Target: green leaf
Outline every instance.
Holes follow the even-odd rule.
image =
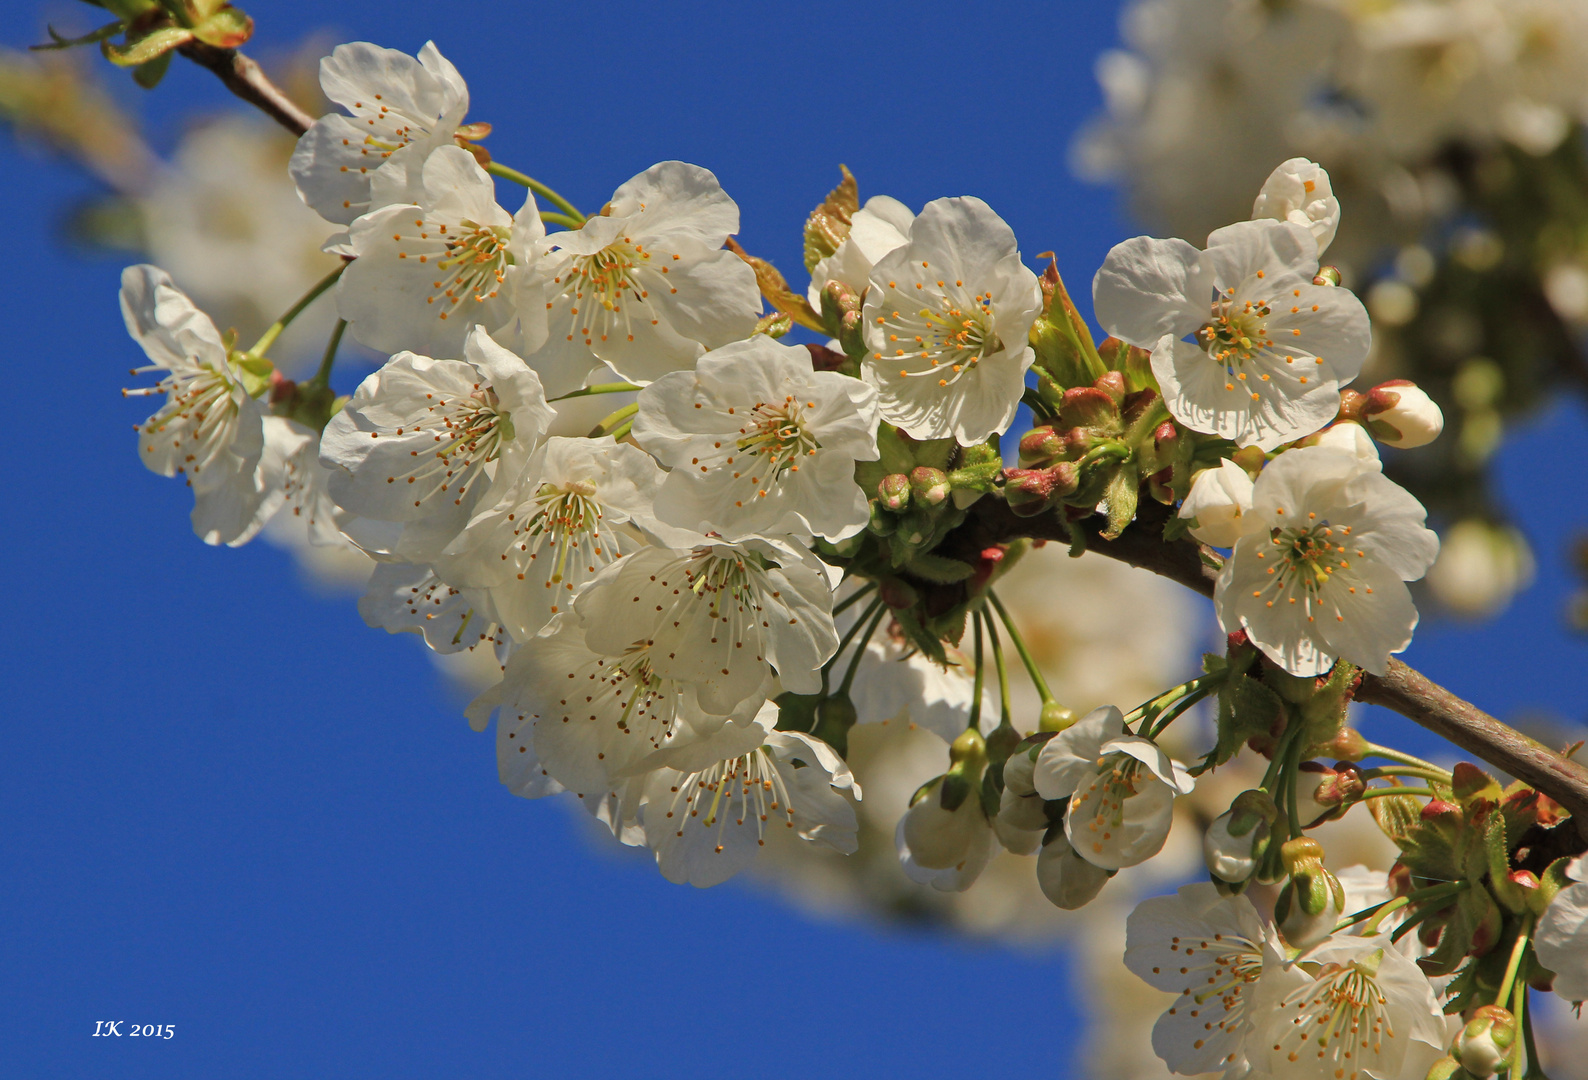
[[[910,573],[925,580],[938,584],[951,584],[968,579],[974,574],[975,568],[961,561],[929,553],[918,553],[906,563],[904,569]]]
[[[808,273],[823,258],[832,255],[849,233],[852,216],[859,208],[858,183],[845,165],[839,164],[843,179],[828,195],[821,205],[812,211],[807,221],[804,233],[804,264]]]
[[[1218,737],[1213,756],[1213,765],[1223,764],[1235,755],[1252,736],[1269,735],[1283,716],[1283,702],[1275,692],[1260,681],[1243,674],[1226,683],[1220,692],[1217,722]]]
[[[32,51],[60,50],[100,42],[121,33],[125,27],[125,23],[120,20],[108,24],[86,35],[76,38],[68,38],[61,35],[51,26],[47,25],[47,32],[52,40],[48,43],[29,46]]]
[[[164,77],[171,63],[172,52],[167,52],[132,69],[132,76],[136,84],[144,89],[151,90],[155,88]]]
[[[1106,489],[1107,514],[1108,526],[1101,535],[1107,540],[1117,539],[1134,518],[1138,503],[1140,481],[1134,468],[1121,467],[1110,480]]]
[[[193,39],[192,31],[179,27],[168,26],[154,30],[137,40],[120,47],[107,42],[101,42],[102,53],[113,63],[122,67],[134,67],[165,55]]]
[[[1420,823],[1421,802],[1411,796],[1386,796],[1366,801],[1370,812],[1381,831],[1403,851],[1407,850]]]

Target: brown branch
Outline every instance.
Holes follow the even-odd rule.
[[[195,40],[178,47],[181,54],[215,73],[235,95],[255,106],[297,136],[304,134],[315,119],[295,103],[270,80],[256,62],[234,49],[218,48]]]
[[[1572,813],[1579,835],[1588,841],[1588,767],[1551,750],[1510,727],[1399,661],[1392,658],[1385,676],[1364,675],[1356,700],[1390,708],[1551,797]],[[1167,543],[1158,539],[1171,510],[1155,503],[1144,502],[1132,527],[1116,540],[1102,540],[1103,519],[1096,514],[1080,522],[1090,550],[1168,578],[1211,598],[1219,571],[1208,560],[1218,560],[1211,550],[1188,541]],[[1055,512],[1031,518],[1018,518],[997,498],[984,498],[976,504],[973,522],[994,543],[1022,537],[1069,542],[1068,530]]]

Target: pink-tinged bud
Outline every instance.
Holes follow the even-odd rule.
[[[1511,883],[1521,888],[1532,890],[1539,888],[1540,884],[1539,879],[1532,872],[1525,870],[1513,870],[1507,876]]]
[[[1021,438],[1019,446],[1019,464],[1024,467],[1041,467],[1062,456],[1065,450],[1065,441],[1050,425],[1032,429]]]
[[[1445,821],[1458,826],[1462,818],[1460,807],[1453,803],[1439,799],[1433,799],[1423,807],[1420,813],[1421,820],[1426,822]]]
[[[884,477],[878,484],[878,498],[883,506],[892,511],[901,511],[908,506],[911,494],[910,478],[903,474],[891,474]]]
[[[1050,499],[1069,494],[1077,488],[1078,480],[1073,462],[1064,461],[1044,469],[1017,469],[1005,470],[1004,494],[1011,511],[1022,516],[1034,516],[1047,508]]]
[[[1232,653],[1250,646],[1250,639],[1246,631],[1242,629],[1228,634],[1226,643],[1227,653]]]
[[[1420,447],[1432,442],[1442,432],[1444,420],[1438,405],[1419,387],[1405,380],[1392,380],[1373,388],[1367,396],[1367,401],[1361,410],[1361,416],[1374,436],[1388,445],[1404,449]]]
[[[1118,371],[1108,371],[1094,382],[1094,386],[1109,396],[1116,404],[1123,400],[1127,389],[1124,374]]]
[[[296,394],[296,383],[292,380],[283,376],[279,370],[271,370],[269,377],[269,392],[268,399],[271,405],[275,405],[289,400]]]
[[[1297,779],[1297,810],[1302,828],[1310,828],[1342,815],[1348,802],[1361,793],[1365,786],[1354,769],[1339,771],[1314,760],[1300,763]]]
[[[1337,267],[1330,265],[1325,265],[1320,267],[1318,274],[1313,279],[1313,284],[1317,286],[1339,286],[1342,280],[1342,274]]]
[[[1170,453],[1181,437],[1180,428],[1171,421],[1165,421],[1154,429],[1153,435],[1155,447],[1162,453]]]
[[[1098,387],[1077,387],[1065,391],[1060,408],[1060,421],[1066,428],[1113,429],[1118,421],[1118,399],[1123,396],[1123,384],[1121,376],[1121,394],[1117,397]]]
[[[1410,868],[1398,860],[1391,868],[1387,876],[1392,897],[1398,897],[1407,895],[1415,889],[1412,879]]]
[[[908,479],[913,497],[928,506],[938,506],[948,497],[950,490],[949,478],[942,470],[926,466],[918,466],[910,472]]]
[[[1344,727],[1327,746],[1330,755],[1342,761],[1356,761],[1367,755],[1369,742],[1355,729]]]

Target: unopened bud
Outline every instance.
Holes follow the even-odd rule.
[[[1247,880],[1254,872],[1269,839],[1270,825],[1260,819],[1244,823],[1249,826],[1243,834],[1237,836],[1232,830],[1236,816],[1234,811],[1227,811],[1209,826],[1203,837],[1203,847],[1206,864],[1211,874],[1224,882],[1237,883]]]
[[[926,466],[919,466],[911,471],[907,480],[914,498],[928,506],[938,506],[948,497],[950,490],[949,479],[943,470]]]
[[[1042,426],[1031,430],[1021,437],[1019,448],[1019,462],[1022,467],[1040,467],[1063,455],[1065,448],[1064,439],[1050,426]]]
[[[1516,1045],[1516,1019],[1510,1011],[1497,1005],[1486,1005],[1477,1009],[1458,1034],[1452,1047],[1452,1053],[1468,1073],[1479,1078],[1488,1077],[1510,1064]]]
[[[910,476],[898,473],[885,475],[878,485],[878,499],[880,504],[888,510],[897,512],[905,509],[909,504],[911,493]]]
[[[1337,267],[1330,265],[1325,265],[1320,267],[1318,274],[1313,279],[1313,284],[1317,286],[1340,286],[1342,279],[1342,274]]]
[[[1297,778],[1297,811],[1301,828],[1310,828],[1341,816],[1348,803],[1360,795],[1365,786],[1354,769],[1336,770],[1314,760],[1300,763]]]
[[[1033,516],[1045,510],[1053,499],[1072,493],[1079,485],[1074,463],[1063,461],[1044,469],[1005,469],[1004,496],[1011,510],[1020,516]]]
[[[1055,828],[1038,856],[1036,870],[1038,884],[1045,896],[1056,906],[1065,910],[1077,910],[1095,898],[1112,875],[1106,870],[1096,867],[1077,855],[1060,829]]]
[[[1404,449],[1420,447],[1434,441],[1443,429],[1444,420],[1440,408],[1421,388],[1406,380],[1392,380],[1372,388],[1361,410],[1362,417],[1373,435],[1388,445]]]
[[[1359,423],[1349,420],[1342,420],[1321,431],[1300,441],[1298,446],[1320,446],[1348,453],[1359,460],[1377,465],[1381,460],[1377,447],[1366,429]]]
[[[1039,730],[1056,732],[1065,730],[1075,724],[1079,718],[1078,714],[1073,710],[1056,701],[1049,700],[1043,704],[1040,715]]]
[[[1246,471],[1230,460],[1223,460],[1217,468],[1205,469],[1195,474],[1190,490],[1179,512],[1179,518],[1195,521],[1190,531],[1197,539],[1214,547],[1231,548],[1248,531],[1251,523],[1262,524],[1249,516],[1253,501],[1254,483]]]
[[[1001,797],[998,812],[993,823],[996,835],[1004,847],[1014,854],[1027,855],[1036,851],[1049,824],[1044,800],[1038,795],[1021,796],[1006,788]]]
[[[1281,891],[1274,909],[1276,925],[1287,943],[1296,949],[1306,949],[1328,938],[1343,915],[1345,903],[1344,891],[1337,878],[1322,865],[1324,853],[1321,845],[1309,838],[1298,838],[1286,842],[1281,849],[1281,857],[1290,877]]]
[[[971,792],[959,792],[960,800],[951,806],[953,791],[949,776],[943,776],[929,785],[924,795],[907,810],[902,821],[902,835],[914,862],[925,869],[948,869],[964,861],[977,837],[977,831],[989,827],[979,799]]]
[[[1104,392],[1117,404],[1123,400],[1127,392],[1127,384],[1124,374],[1119,371],[1107,371],[1094,382],[1095,388]]]
[[[878,501],[873,501],[870,506],[870,518],[867,528],[873,533],[879,536],[888,536],[895,532],[899,523],[898,518],[891,513]]]

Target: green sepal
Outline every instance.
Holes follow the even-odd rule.
[[[1213,765],[1220,765],[1231,759],[1253,736],[1268,736],[1285,718],[1284,703],[1278,695],[1260,680],[1241,674],[1229,679],[1220,690],[1217,720],[1217,742],[1213,755]]]
[[[85,35],[75,38],[65,37],[55,30],[53,26],[47,24],[46,28],[51,40],[46,43],[29,46],[31,51],[41,51],[60,50],[102,42],[125,30],[125,21],[117,20]]]
[[[823,698],[821,694],[796,694],[792,692],[785,692],[774,699],[779,711],[776,730],[810,732],[816,723],[816,711]]]
[[[969,579],[975,572],[975,568],[961,561],[926,552],[917,553],[905,563],[903,569],[910,574],[936,584],[951,584]]]
[[[150,60],[138,65],[132,69],[132,77],[135,83],[145,90],[152,90],[161,82],[170,66],[172,53],[167,52]]]
[[[1574,860],[1570,857],[1561,857],[1550,864],[1539,877],[1539,888],[1528,891],[1529,908],[1536,914],[1541,914],[1560,891],[1574,883],[1566,872],[1568,865]]]
[[[192,31],[181,27],[165,26],[155,29],[123,46],[117,46],[107,41],[101,42],[102,53],[112,63],[122,67],[135,67],[165,55],[195,38]]]
[[[245,12],[228,4],[222,4],[202,21],[196,22],[192,29],[194,37],[200,41],[218,48],[238,48],[252,37],[254,26],[253,20]]]
[[[269,388],[271,375],[276,368],[268,358],[252,356],[246,353],[233,353],[232,360],[239,372],[244,389],[252,397],[258,397]]]

